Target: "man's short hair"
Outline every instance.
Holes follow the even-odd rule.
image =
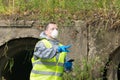
[[[49,26],[49,24],[57,24],[54,22],[50,22],[45,26],[45,30],[47,30]]]

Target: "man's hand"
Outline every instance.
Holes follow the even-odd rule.
[[[72,62],[66,62],[65,61],[64,66],[66,73],[68,70],[68,72],[72,70]]]
[[[67,49],[71,47],[71,45],[67,45],[65,46],[59,46],[58,48],[58,52],[69,52],[71,51]]]

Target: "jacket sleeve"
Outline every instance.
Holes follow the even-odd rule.
[[[52,58],[56,55],[58,46],[54,45],[54,46],[51,47],[53,48],[46,48],[43,42],[39,41],[36,45],[34,51],[33,56],[34,54],[35,58],[42,58],[47,59],[48,58]]]
[[[65,62],[67,62],[71,59],[68,55],[67,53],[65,60]]]

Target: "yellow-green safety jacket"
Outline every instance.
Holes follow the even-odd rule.
[[[42,59],[40,58],[36,60],[35,60],[33,56],[32,60],[33,68],[30,75],[30,80],[63,80],[62,77],[64,69],[64,65],[63,67],[66,55],[66,52],[57,53],[59,54],[59,56],[57,60],[56,57],[54,57],[50,59]],[[52,45],[48,40],[44,39],[42,41],[45,45],[47,48],[51,48],[52,46]],[[59,44],[59,46],[62,46],[62,44]]]

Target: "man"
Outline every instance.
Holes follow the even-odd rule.
[[[61,44],[56,38],[57,38],[58,34],[58,29],[57,24],[56,24],[52,22],[50,23],[46,26],[45,32],[44,30],[40,35],[40,41],[38,41],[35,47],[32,60],[33,67],[30,75],[30,80],[63,80],[62,77],[64,69],[66,68],[66,70],[71,70],[72,64],[72,62],[69,62],[67,57],[67,53],[69,52],[68,48],[72,47],[69,45],[66,46]]]

